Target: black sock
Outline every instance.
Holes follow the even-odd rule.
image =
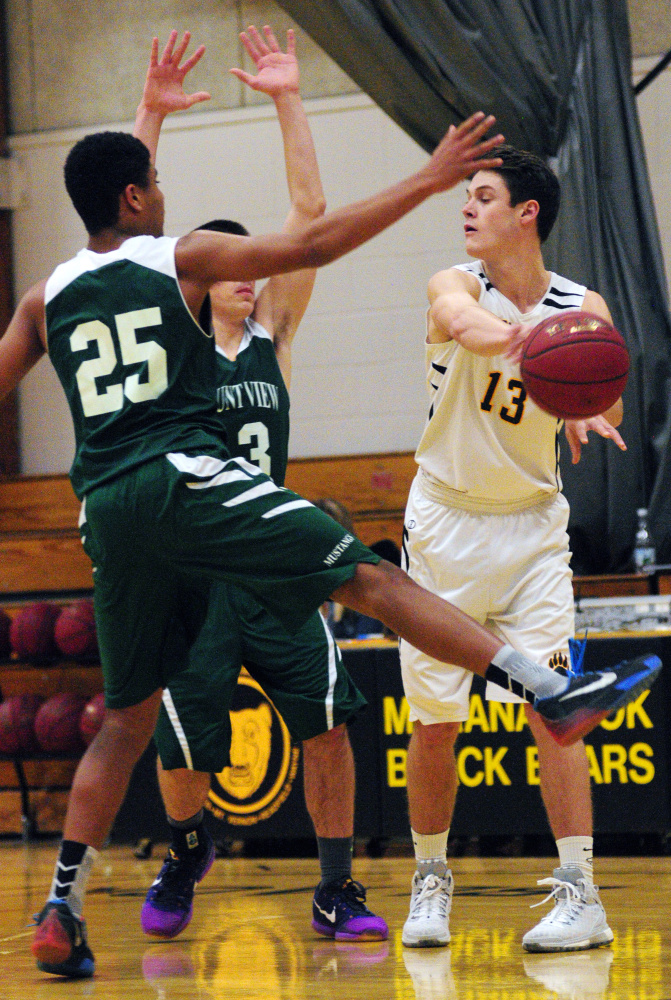
[[[322,884],[333,882],[342,882],[351,877],[351,863],[353,847],[353,837],[333,838],[326,838],[317,836],[317,840]]]
[[[184,821],[179,821],[167,816],[171,831],[171,849],[176,856],[181,859],[188,857],[198,857],[205,852],[207,840],[203,820],[205,811],[201,808],[195,815]]]

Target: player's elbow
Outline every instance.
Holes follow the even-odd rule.
[[[300,213],[308,222],[316,220],[322,217],[326,211],[326,198],[322,195],[318,197],[311,197],[304,202],[299,208]]]
[[[430,307],[430,318],[437,329],[446,336],[459,342],[461,337],[465,335],[468,329],[467,317],[463,308],[448,296],[442,296]]]

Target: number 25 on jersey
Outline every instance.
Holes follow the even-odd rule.
[[[141,382],[139,372],[126,375],[122,382],[109,385],[100,393],[95,379],[111,375],[119,363],[115,345],[110,328],[99,319],[79,324],[69,338],[72,352],[85,350],[91,342],[96,342],[99,356],[82,361],[75,374],[85,417],[92,417],[120,410],[124,402],[124,396],[134,404],[159,397],[168,388],[167,355],[165,349],[154,340],[137,342],[136,331],[143,328],[161,326],[161,311],[157,306],[115,315],[115,320],[121,355],[121,363],[124,367],[146,363],[147,379]]]

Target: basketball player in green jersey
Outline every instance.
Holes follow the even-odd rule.
[[[38,919],[31,949],[43,972],[73,978],[91,977],[95,967],[81,914],[87,877],[124,797],[133,768],[154,732],[164,688],[188,663],[188,652],[204,621],[211,582],[222,579],[246,587],[290,630],[298,631],[328,597],[384,622],[391,630],[442,662],[451,662],[500,683],[516,682],[559,740],[570,743],[651,684],[662,666],[657,657],[645,656],[608,670],[567,679],[524,657],[449,604],[414,584],[403,571],[379,558],[309,502],[279,486],[246,459],[231,457],[221,440],[221,423],[216,411],[215,340],[195,322],[210,287],[224,280],[244,281],[326,264],[371,239],[433,194],[447,190],[479,168],[499,165],[487,155],[502,138],[482,139],[494,121],[479,112],[448,132],[423,168],[388,189],[317,219],[299,232],[250,237],[199,231],[177,239],[163,236],[164,202],[147,146],[123,131],[87,135],[72,148],[65,162],[66,189],[88,232],[87,246],[23,296],[0,343],[0,398],[11,392],[47,349],[74,417],[76,452],[69,476],[80,500],[83,544],[94,565],[94,600],[108,712],[101,728],[80,761],[73,780],[52,887]]]
[[[365,889],[351,878],[355,785],[354,764],[346,724],[365,702],[344,669],[340,652],[318,610],[293,636],[248,592],[227,583],[214,583],[210,594],[208,619],[191,653],[189,670],[175,677],[165,691],[154,738],[159,751],[159,780],[172,833],[169,853],[142,909],[142,926],[148,934],[169,938],[181,932],[191,919],[194,884],[203,878],[212,863],[214,848],[203,822],[203,807],[210,785],[210,773],[221,768],[222,751],[230,742],[229,706],[242,663],[279,710],[295,741],[302,741],[306,804],[316,830],[322,878],[313,902],[313,928],[327,936],[350,940],[386,939],[388,926],[365,906]],[[200,327],[213,331],[217,347],[217,409],[230,453],[247,459],[283,486],[288,454],[291,359],[291,345],[313,289],[316,272],[310,269],[271,278],[256,298],[253,282],[223,282],[212,287],[201,310]],[[324,212],[324,199],[314,146],[301,100],[293,30],[287,33],[287,51],[283,53],[268,26],[264,38],[252,27],[240,36],[257,69],[256,77],[236,70],[243,82],[274,99],[283,138],[291,206],[284,229],[301,228]],[[153,50],[135,132],[155,157],[160,127],[182,82],[169,43],[160,61]],[[200,228],[249,236],[238,222],[214,221]]]

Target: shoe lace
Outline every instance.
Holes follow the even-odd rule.
[[[362,884],[349,878],[340,888],[340,892],[346,904],[354,913],[367,914],[369,911],[365,904],[366,896],[366,890]]]
[[[190,904],[190,898],[197,875],[199,859],[181,859],[169,851],[155,885],[153,893],[154,899],[160,899],[164,901],[173,899],[181,903]]]
[[[545,898],[538,903],[532,904],[530,908],[538,907],[553,899],[555,903],[553,910],[542,919],[544,920],[569,924],[579,916],[586,901],[584,893],[579,886],[571,882],[552,877],[538,880],[537,885],[551,885],[552,889]]]
[[[451,898],[449,892],[445,890],[444,880],[431,873],[424,877],[420,890],[413,900],[411,919],[419,919],[422,915],[422,911],[430,913],[437,911],[441,918],[448,915],[451,904]]]

